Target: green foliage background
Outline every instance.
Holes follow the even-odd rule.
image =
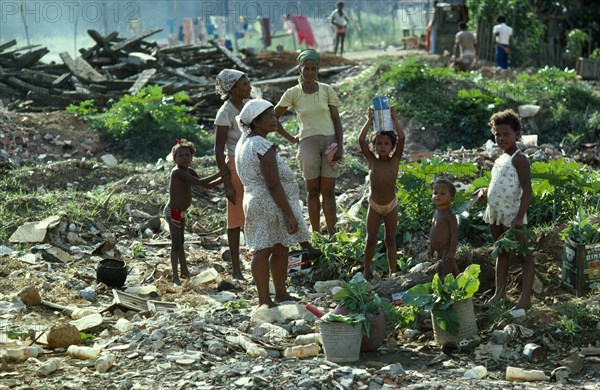
[[[196,150],[212,150],[213,141],[204,128],[198,124],[196,118],[190,114],[191,108],[183,104],[189,97],[183,92],[179,92],[173,95],[166,95],[160,86],[154,85],[144,88],[134,95],[125,95],[117,101],[112,103],[109,108],[99,114],[93,105],[93,101],[85,101],[77,105],[70,105],[67,110],[83,117],[90,125],[94,129],[115,142],[115,146],[128,158],[135,161],[144,161],[165,157],[170,151],[176,140],[184,138],[195,143]]]

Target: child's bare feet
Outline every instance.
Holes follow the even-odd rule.
[[[259,302],[259,306],[266,305],[270,308],[277,307],[280,305],[274,302],[270,299],[268,301],[264,302]]]
[[[232,278],[235,280],[246,281],[246,280],[240,270],[236,271],[234,270],[232,273]]]
[[[531,308],[532,304],[530,300],[526,300],[520,299],[516,305],[512,310],[522,309],[527,310],[528,310]]]
[[[181,286],[181,282],[179,278],[175,276],[172,279],[172,283],[176,285]]]
[[[180,278],[186,279],[190,277],[191,275],[190,271],[186,269],[184,270],[182,270],[180,276],[182,277]]]

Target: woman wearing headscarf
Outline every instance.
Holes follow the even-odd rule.
[[[250,98],[251,86],[249,79],[243,72],[232,69],[224,69],[216,77],[216,90],[224,102],[217,113],[215,121],[216,128],[215,155],[217,164],[220,172],[226,172],[223,176],[224,189],[227,200],[227,235],[232,264],[232,278],[240,280],[244,279],[240,267],[239,253],[240,231],[244,224],[243,201],[243,186],[237,174],[235,167],[235,149],[241,133],[235,118],[240,112],[244,104],[244,100]]]
[[[278,119],[291,107],[295,110],[300,131],[299,140],[298,158],[301,164],[302,175],[305,181],[307,193],[307,204],[310,223],[313,231],[320,232],[320,212],[322,207],[327,227],[327,231],[330,235],[334,233],[337,220],[335,197],[335,185],[336,179],[339,175],[339,163],[343,156],[343,130],[338,111],[340,100],[331,86],[317,81],[320,57],[315,50],[309,49],[301,52],[298,57],[299,84],[286,91],[275,108],[275,114]]]
[[[245,129],[236,147],[235,154],[235,164],[245,191],[243,206],[245,217],[245,228],[246,242],[252,255],[252,273],[256,286],[260,305],[267,304],[270,308],[285,300],[294,300],[287,291],[286,286],[289,247],[300,243],[305,247],[309,247],[310,235],[303,218],[299,202],[299,190],[292,171],[278,154],[276,145],[266,139],[267,134],[278,130],[278,123],[272,103],[262,99],[253,99],[246,103],[237,118],[240,128]],[[273,301],[269,293],[269,270],[275,287],[275,296]]]
[[[224,69],[216,76],[216,91],[221,97],[225,101],[218,111],[215,121],[216,129],[215,154],[217,164],[221,172],[225,172],[223,179],[225,193],[227,200],[227,235],[232,264],[232,278],[240,280],[244,279],[240,268],[239,253],[240,231],[244,224],[243,199],[243,186],[235,169],[235,149],[241,134],[236,118],[243,106],[245,101],[250,98],[251,88],[250,80],[243,72],[233,69]],[[295,143],[295,139],[282,129],[282,136]]]

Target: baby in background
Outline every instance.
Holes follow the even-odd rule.
[[[456,251],[458,243],[458,225],[456,217],[451,207],[453,201],[456,194],[456,189],[453,183],[445,179],[437,179],[433,185],[432,201],[436,208],[432,221],[429,237],[430,241],[428,254],[431,259],[435,254],[435,259],[442,261],[442,278],[451,272],[455,277],[460,273],[455,260]]]

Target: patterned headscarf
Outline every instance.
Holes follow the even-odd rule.
[[[217,75],[216,80],[215,88],[217,93],[220,95],[222,100],[226,100],[229,96],[229,92],[234,86],[246,73],[233,69],[224,69]]]
[[[240,113],[236,118],[237,121],[240,128],[249,128],[249,126],[255,118],[269,108],[274,106],[273,104],[266,100],[262,99],[251,99],[245,104]]]

